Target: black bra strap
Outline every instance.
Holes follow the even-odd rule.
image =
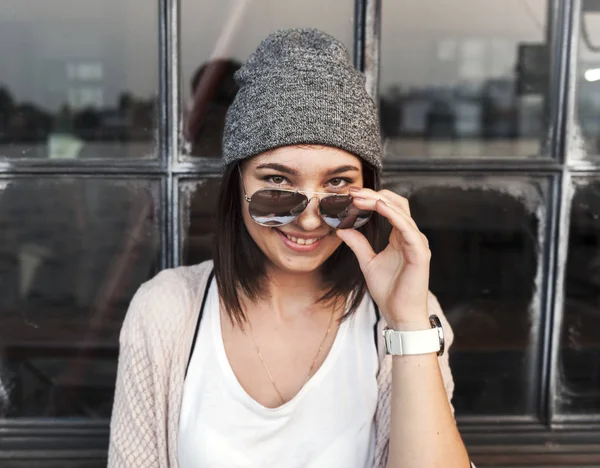
[[[378,343],[379,345],[378,326],[380,319],[380,312],[378,306],[374,300],[372,300],[375,312],[376,319],[373,331],[374,333],[374,339],[375,343],[376,351],[379,352]]]
[[[205,305],[212,280],[214,276],[214,270],[211,270],[208,277],[200,309],[199,314],[196,325],[192,343],[191,349],[189,354],[188,361],[186,368],[185,376],[187,376],[188,371],[193,353],[196,344],[197,338],[199,331],[200,323],[203,316]]]

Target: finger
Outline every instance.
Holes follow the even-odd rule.
[[[382,200],[389,206],[393,209],[399,211],[403,211],[401,206],[395,204],[377,192],[376,193],[368,188],[366,192],[362,192],[358,194],[352,194],[352,198],[353,202],[363,202],[361,206],[367,207],[367,209],[375,210],[375,205],[378,200]]]
[[[383,201],[391,209],[395,211],[399,214],[402,214],[407,217],[410,224],[417,230],[419,230],[417,225],[413,218],[405,211],[401,209],[397,206],[388,204],[387,200],[380,198],[376,199],[368,198],[361,198],[353,197],[353,204],[360,209],[367,210],[376,211],[376,206],[378,201]]]
[[[348,214],[342,220],[337,227],[337,229],[345,229],[352,228],[357,221],[360,210],[358,207],[351,205],[350,209],[348,209]]]
[[[368,264],[376,255],[371,245],[364,235],[358,231],[353,229],[345,229],[341,230],[337,229],[336,233],[341,240],[353,251],[358,260],[361,270],[364,270]]]
[[[424,241],[422,233],[412,225],[410,217],[404,213],[399,213],[388,206],[381,200],[376,204],[377,212],[388,219],[391,224],[400,234],[408,250],[407,254],[410,254],[411,259],[415,261],[420,261],[429,258],[429,249]]]
[[[351,191],[351,195],[355,197],[373,199],[383,199],[388,205],[392,205],[405,212],[410,216],[411,214],[408,200],[404,197],[392,191],[386,189],[378,191],[366,188],[363,188],[357,191],[353,189]]]
[[[392,203],[397,205],[410,216],[411,216],[410,204],[408,199],[392,191],[384,189],[377,193],[379,193],[386,199],[391,201]]]

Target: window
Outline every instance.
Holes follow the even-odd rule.
[[[382,127],[385,138],[385,154],[390,159],[423,158],[529,158],[546,155],[543,146],[546,135],[547,96],[549,81],[547,1],[541,0],[514,0],[501,2],[490,0],[464,0],[449,2],[408,0],[400,2],[382,1],[382,30],[380,90]]]
[[[156,180],[35,176],[0,181],[0,337],[0,418],[78,418],[104,420],[110,417],[116,371],[119,330],[130,299],[139,284],[155,274],[160,267],[159,186]]]
[[[600,336],[597,332],[600,321],[600,178],[577,177],[573,182],[573,195],[571,203],[568,249],[568,258],[566,264],[564,314],[560,335],[560,356],[557,376],[559,383],[557,403],[559,414],[567,419],[569,415],[584,415],[591,418],[600,416],[600,357],[598,353],[600,349]]]
[[[67,137],[72,143],[68,156],[60,155],[74,161],[137,158],[155,158],[158,81],[158,9],[141,0],[72,1],[60,0],[33,3],[9,0],[0,5],[0,108],[0,158],[37,160],[45,158],[55,159],[54,141]]]
[[[278,2],[274,0],[167,0],[44,1],[4,0],[0,7],[0,389],[0,466],[5,467],[104,467],[117,361],[119,330],[131,296],[139,285],[163,268],[200,262],[211,257],[220,169],[220,143],[225,115],[236,90],[233,74],[265,35],[279,28],[312,26],[342,39],[367,75],[367,85],[379,105],[384,139],[384,186],[409,198],[415,220],[431,242],[431,286],[456,333],[450,360],[456,383],[454,403],[459,426],[477,466],[600,466],[597,444],[599,412],[600,240],[600,60],[600,3],[596,0],[356,0]]]
[[[390,175],[385,180],[386,187],[409,198],[412,215],[420,229],[428,238],[432,253],[430,286],[454,330],[455,341],[450,353],[451,367],[455,381],[454,404],[457,416],[526,416],[538,417],[540,377],[538,371],[542,329],[539,282],[543,283],[543,261],[539,256],[545,245],[545,207],[548,191],[548,181],[543,177],[465,175]]]

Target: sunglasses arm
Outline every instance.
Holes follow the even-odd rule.
[[[251,200],[251,197],[248,196],[247,193],[243,179],[243,178],[240,165],[238,164],[237,168],[238,168],[240,179],[240,183],[241,183],[244,194],[244,199],[248,202],[252,201]]]

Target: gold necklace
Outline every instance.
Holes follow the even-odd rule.
[[[274,380],[271,373],[268,368],[261,353],[256,341],[251,322],[248,320],[250,327],[251,334],[252,338],[256,351],[265,370],[272,384],[272,385],[279,397],[282,405],[286,403]],[[320,344],[316,354],[310,367],[306,378],[302,387],[304,387],[309,380],[312,374],[313,370],[321,351],[324,344],[331,330],[333,319],[334,311],[332,310],[329,323],[328,328]]]

